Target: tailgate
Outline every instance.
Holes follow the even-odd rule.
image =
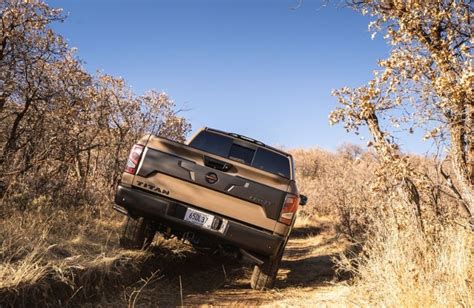
[[[289,180],[280,177],[251,167],[244,164],[207,153],[163,138],[151,137],[146,146],[142,158],[132,185],[163,195],[181,202],[190,204],[257,227],[273,231],[288,189]],[[233,167],[221,171],[211,167],[226,164]]]

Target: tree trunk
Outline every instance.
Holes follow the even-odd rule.
[[[467,156],[468,172],[471,185],[474,185],[474,104],[469,104],[466,111],[467,113],[466,125],[467,147]]]
[[[472,150],[472,144],[465,144],[463,133],[463,125],[451,125],[451,161],[460,196],[464,202],[464,210],[471,220],[471,223],[474,218],[474,189],[472,181],[472,173],[470,173],[470,167],[467,160],[472,158],[472,156],[466,155],[466,150]],[[472,140],[472,136],[467,136],[467,138]]]
[[[420,200],[418,189],[408,175],[401,175],[401,179],[399,179],[398,193],[402,200],[408,204],[413,217],[419,230],[424,232],[424,226],[422,218]],[[366,119],[367,126],[374,139],[376,151],[383,161],[389,164],[394,164],[399,158],[394,152],[395,150],[388,141],[384,138],[384,134],[380,127],[378,119],[374,111]],[[394,176],[399,176],[398,174]]]

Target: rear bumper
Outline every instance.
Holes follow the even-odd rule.
[[[166,223],[185,231],[190,231],[203,234],[217,241],[233,245],[239,248],[262,255],[267,256],[275,255],[283,242],[284,238],[280,236],[249,226],[227,218],[224,218],[215,213],[208,212],[216,217],[227,221],[226,225],[218,230],[207,229],[188,222],[183,219],[187,209],[195,207],[183,203],[137,189],[118,185],[114,203],[124,208],[132,215],[142,216],[150,218],[159,222]],[[199,208],[194,208],[200,211],[207,212]]]

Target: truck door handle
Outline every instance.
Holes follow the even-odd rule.
[[[204,165],[211,168],[219,170],[225,172],[229,171],[233,166],[230,164],[226,162],[221,161],[210,157],[204,156]]]

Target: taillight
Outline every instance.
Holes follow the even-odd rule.
[[[135,174],[141,156],[144,148],[142,145],[139,145],[135,144],[132,148],[129,155],[126,166],[124,171],[131,174]]]
[[[289,225],[291,225],[294,216],[296,212],[298,207],[299,199],[297,195],[288,194],[286,197],[285,202],[282,209],[279,220],[279,222]]]

